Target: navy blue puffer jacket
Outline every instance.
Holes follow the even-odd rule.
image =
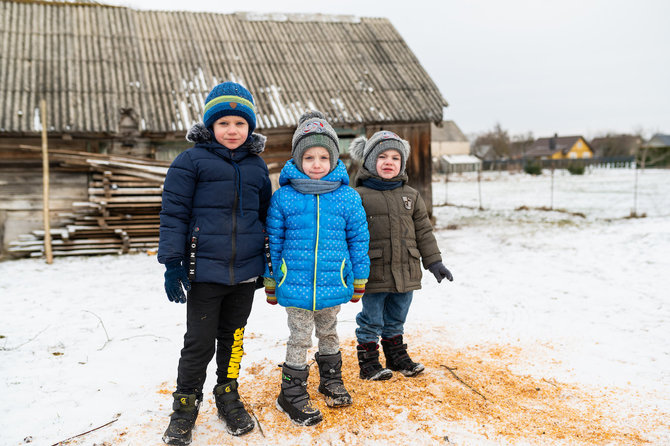
[[[160,218],[160,233],[158,261],[163,264],[176,260],[183,260],[188,266],[191,253],[195,250],[195,275],[191,280],[197,282],[206,282],[230,285],[242,282],[263,274],[265,265],[263,229],[272,192],[266,164],[259,155],[264,149],[265,137],[255,133],[239,148],[231,151],[214,140],[210,132],[201,124],[197,124],[189,132],[188,139],[196,144],[176,157],[168,171],[164,185]],[[191,249],[193,239],[197,242],[195,249]]]

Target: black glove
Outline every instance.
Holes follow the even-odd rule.
[[[448,270],[442,262],[438,261],[428,266],[428,270],[433,274],[439,283],[446,277],[449,281],[453,281],[452,273]]]
[[[183,267],[181,261],[177,260],[178,261],[173,261],[166,264],[165,281],[164,285],[167,296],[170,301],[177,303],[186,303],[186,296],[183,291],[182,286],[188,291],[192,288],[185,268]]]

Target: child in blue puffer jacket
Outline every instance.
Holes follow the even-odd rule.
[[[280,175],[280,189],[273,195],[266,222],[270,251],[271,262],[264,281],[268,303],[286,306],[290,335],[282,371],[281,391],[277,400],[277,407],[299,425],[313,425],[323,420],[320,411],[312,405],[306,387],[309,371],[306,360],[307,350],[312,346],[312,331],[316,332],[319,350],[315,357],[320,373],[319,392],[325,395],[327,405],[333,407],[349,405],[352,399],[343,384],[341,372],[342,362],[336,326],[340,305],[349,301],[357,302],[364,293],[370,266],[368,255],[369,236],[365,212],[359,195],[348,186],[349,178],[345,166],[339,158],[339,141],[336,133],[320,111],[311,111],[302,115],[292,140],[292,159],[287,162]]]

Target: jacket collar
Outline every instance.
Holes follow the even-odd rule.
[[[406,184],[408,180],[408,176],[406,172],[403,173],[393,178],[389,179],[384,179],[379,176],[368,171],[365,167],[361,166],[358,171],[354,182],[355,186],[361,186],[363,181],[370,178],[374,178],[380,180],[384,182],[393,182],[402,181],[403,184]]]
[[[229,151],[231,150],[215,141],[212,134],[209,129],[206,128],[203,123],[200,122],[193,125],[187,134],[186,139],[198,146],[208,148],[225,149]],[[256,133],[252,133],[242,146],[234,150],[246,149],[243,151],[253,154],[258,155],[264,151],[265,145],[267,138],[263,135]]]

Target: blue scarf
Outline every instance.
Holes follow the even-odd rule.
[[[323,194],[334,191],[341,186],[342,182],[340,181],[335,182],[333,181],[328,181],[298,178],[294,178],[289,180],[292,187],[299,192],[303,194],[313,194],[311,195]]]
[[[392,190],[402,186],[403,181],[384,181],[380,179],[376,178],[368,178],[362,181],[362,185],[369,188],[382,191],[388,190]]]

